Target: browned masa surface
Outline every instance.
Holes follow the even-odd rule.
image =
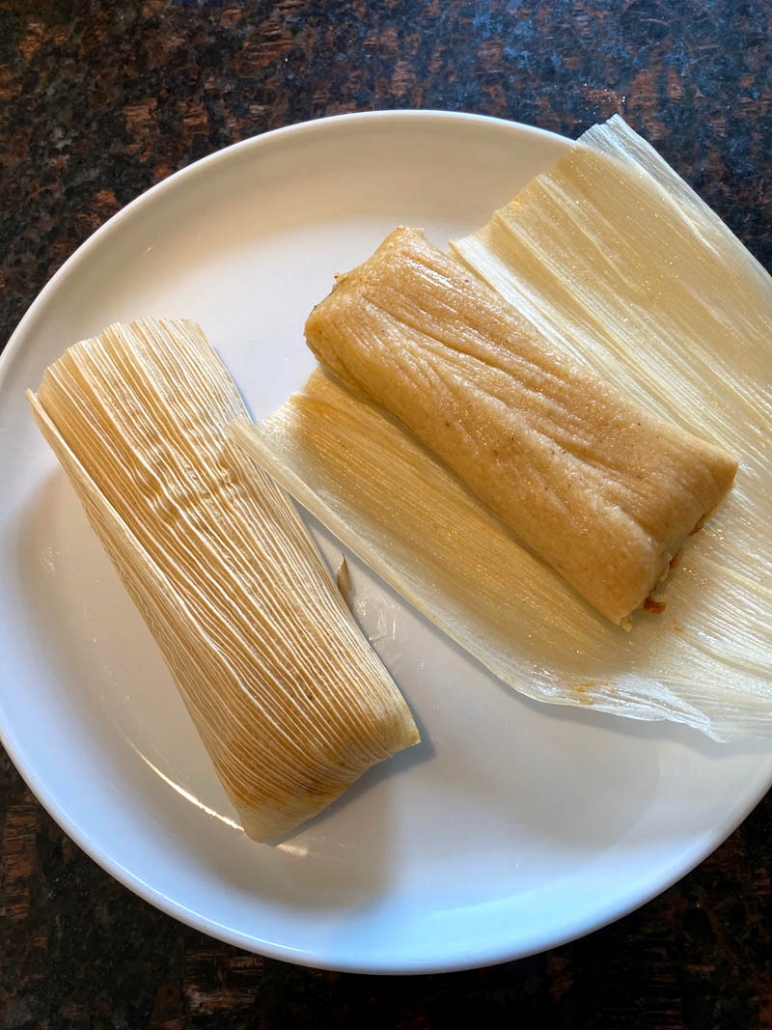
[[[398,227],[361,266],[337,277],[333,291],[314,308],[305,325],[306,341],[321,364],[340,381],[399,420],[526,544],[606,617],[619,625],[645,601],[691,532],[720,504],[733,482],[738,462],[721,449],[648,412],[556,349],[508,304],[413,227]]]

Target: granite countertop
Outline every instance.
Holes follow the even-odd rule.
[[[0,343],[4,343],[41,287],[84,239],[124,204],[177,169],[227,144],[290,123],[348,111],[422,107],[486,113],[573,135],[615,112],[623,114],[705,198],[768,268],[772,267],[770,164],[772,153],[772,6],[760,0],[576,0],[383,1],[297,0],[152,0],[125,5],[99,0],[0,0]],[[383,978],[320,972],[265,959],[212,940],[165,917],[122,887],[82,854],[40,807],[3,753],[0,770],[0,1026],[15,1030],[125,1028],[436,1028],[703,1028],[772,1029],[772,794],[722,847],[686,878],[639,911],[582,940],[525,960],[465,973]]]

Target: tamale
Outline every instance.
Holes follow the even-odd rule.
[[[719,509],[683,547],[673,574],[654,593],[667,604],[661,615],[636,616],[633,633],[625,634],[588,604],[581,604],[568,583],[516,542],[515,536],[398,422],[318,370],[299,393],[253,427],[235,426],[233,439],[343,541],[429,618],[517,691],[535,700],[629,718],[683,723],[720,741],[772,736],[772,535],[768,530],[769,497],[772,492],[769,433],[772,416],[772,279],[719,219],[642,139],[615,117],[590,131],[552,170],[537,178],[479,234],[451,244],[466,266],[521,311],[549,340],[648,408],[726,448],[740,463],[735,485]]]
[[[217,772],[250,837],[263,842],[281,837],[327,806],[371,766],[420,739],[404,699],[360,631],[290,500],[267,475],[255,474],[226,440],[228,424],[250,422],[235,385],[198,326],[186,321],[143,321],[110,327],[98,337],[77,343],[46,371],[37,394],[27,393],[36,421],[68,475],[96,531],[161,650]]]
[[[392,233],[368,261],[339,278],[331,294],[314,309],[306,324],[306,340],[321,364],[344,383],[397,418],[532,549],[612,622],[620,624],[643,603],[689,535],[718,504],[730,488],[738,465],[723,449],[644,409],[554,346],[511,306],[455,260],[429,243],[420,230],[401,228]]]

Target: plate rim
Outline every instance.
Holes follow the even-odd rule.
[[[772,785],[772,772],[767,775],[765,785],[752,787],[724,820],[676,861],[667,876],[653,877],[647,888],[621,904],[595,910],[596,919],[575,918],[559,936],[543,931],[526,949],[513,943],[505,950],[497,937],[495,943],[466,949],[456,960],[421,957],[405,962],[391,955],[375,966],[372,961],[346,961],[308,949],[299,950],[245,933],[182,905],[139,877],[93,839],[87,829],[56,803],[42,778],[27,761],[12,729],[1,721],[0,739],[17,771],[52,819],[103,870],[145,901],[180,922],[235,947],[293,964],[345,972],[394,975],[452,972],[524,958],[566,944],[602,928],[644,906],[690,872],[727,839],[762,799]],[[37,294],[9,338],[0,357],[0,398],[4,393],[7,374],[29,335],[29,330],[53,293],[72,275],[93,250],[147,204],[221,162],[231,161],[235,152],[260,151],[289,136],[326,134],[345,123],[353,133],[362,124],[439,121],[483,125],[522,136],[531,136],[571,145],[574,141],[551,131],[510,120],[465,112],[421,109],[351,112],[285,125],[223,147],[193,162],[145,190],[108,219],[76,248]]]
[[[309,134],[326,131],[344,123],[353,125],[378,121],[425,120],[429,118],[452,121],[489,125],[572,145],[574,140],[549,130],[498,117],[437,109],[411,109],[349,112],[302,121],[275,128],[225,146],[192,162],[144,190],[111,216],[76,247],[39,291],[12,332],[0,354],[0,390],[2,390],[5,367],[14,357],[17,349],[21,347],[26,329],[46,300],[48,295],[60,281],[72,273],[72,266],[83,260],[90,250],[138,209],[186,179],[191,178],[210,166],[229,159],[232,154],[273,144],[276,140],[298,134]]]

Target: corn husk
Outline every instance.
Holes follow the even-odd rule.
[[[669,579],[655,594],[666,606],[662,614],[638,613],[629,636],[580,602],[552,572],[521,548],[482,506],[452,482],[444,468],[399,427],[339,386],[316,378],[269,419],[236,434],[242,446],[405,596],[509,684],[531,698],[641,719],[667,719],[692,726],[718,740],[772,735],[772,536],[767,526],[772,477],[769,467],[770,373],[772,366],[772,282],[751,255],[660,158],[618,119],[584,137],[552,171],[538,178],[479,234],[452,245],[463,262],[529,319],[545,337],[648,408],[726,448],[741,463],[733,491],[701,531],[688,540]]]
[[[401,695],[359,630],[289,499],[267,476],[248,469],[226,441],[226,426],[249,420],[235,385],[198,327],[189,322],[145,322],[109,327],[101,336],[77,344],[47,370],[37,394],[28,394],[35,418],[71,480],[93,526],[162,651],[219,776],[249,835],[262,842],[282,836],[328,805],[372,765],[419,740],[414,722]]]
[[[772,407],[770,384],[772,344],[772,279],[721,220],[656,152],[617,115],[606,123],[589,130],[551,171],[536,178],[477,234],[451,242],[452,251],[553,342],[645,406],[685,427],[693,426],[730,450],[765,444]]]

